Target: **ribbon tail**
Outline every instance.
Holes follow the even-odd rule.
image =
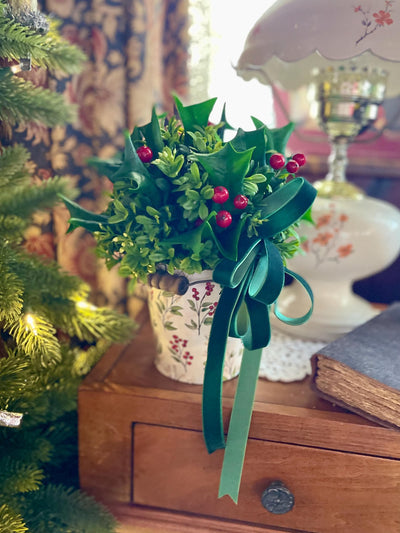
[[[227,495],[237,504],[242,473],[245,454],[249,431],[258,376],[262,353],[262,349],[250,350],[245,349],[243,356],[233,408],[232,411],[220,480],[219,491],[218,498]],[[270,327],[268,322],[265,327]]]
[[[225,441],[223,428],[222,403],[223,367],[224,362],[225,352],[229,329],[233,314],[241,295],[240,288],[233,289],[225,287],[222,292],[214,317],[210,334],[203,386],[202,414],[203,416],[203,434],[206,446],[209,453],[213,452],[217,449],[225,447]]]

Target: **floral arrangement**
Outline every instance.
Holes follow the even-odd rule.
[[[80,225],[94,233],[97,243],[97,253],[104,258],[109,268],[118,263],[121,276],[143,281],[161,265],[171,274],[177,270],[190,274],[213,268],[223,259],[237,260],[240,239],[250,239],[261,234],[269,213],[270,197],[296,174],[305,161],[304,154],[296,154],[287,160],[283,154],[288,139],[293,130],[293,123],[278,129],[270,129],[259,120],[253,119],[255,130],[247,132],[239,129],[231,142],[223,142],[224,132],[231,128],[225,119],[225,108],[218,124],[209,123],[209,117],[216,99],[185,107],[175,96],[177,116],[158,115],[153,108],[151,122],[144,126],[136,127],[132,134],[126,133],[124,151],[107,160],[92,158],[89,163],[112,181],[113,188],[107,209],[101,214],[91,213],[70,200],[63,198],[71,214],[69,231]],[[295,230],[295,223],[270,237],[284,258],[291,257],[299,247],[300,240]]]
[[[222,286],[217,306],[208,304],[200,307],[213,315],[208,342],[203,388],[203,435],[209,453],[226,446],[220,481],[219,496],[227,494],[237,501],[248,431],[262,350],[269,342],[271,330],[269,320],[270,308],[276,303],[287,274],[298,280],[310,296],[310,308],[304,316],[293,318],[284,317],[275,306],[275,315],[286,323],[299,324],[307,320],[312,311],[312,292],[306,281],[286,268],[285,260],[296,252],[301,242],[295,228],[300,218],[309,218],[316,191],[305,179],[294,176],[305,162],[304,154],[296,154],[287,160],[284,155],[287,141],[293,130],[293,123],[278,129],[270,129],[259,120],[253,119],[255,129],[247,132],[239,129],[231,142],[224,142],[224,132],[230,127],[225,120],[225,109],[218,124],[210,124],[209,118],[216,99],[211,99],[196,105],[186,106],[175,96],[177,116],[158,115],[154,109],[149,123],[126,134],[125,151],[108,160],[92,159],[91,163],[112,181],[113,188],[108,206],[103,214],[95,214],[64,198],[71,214],[70,230],[80,225],[93,232],[97,241],[97,250],[110,267],[119,263],[119,274],[144,281],[155,277],[166,278],[156,270],[173,274],[178,271],[190,274],[212,269],[212,280]],[[226,444],[222,414],[222,397],[223,367],[228,336],[240,338],[244,347],[239,379]],[[178,336],[170,340],[174,357],[189,356],[184,339]],[[205,294],[212,292],[210,284]]]

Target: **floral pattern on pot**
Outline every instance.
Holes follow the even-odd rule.
[[[212,280],[212,271],[204,271],[198,274],[188,275],[189,287],[186,293],[181,296],[155,288],[150,288],[148,301],[152,327],[157,340],[157,355],[155,361],[156,368],[164,375],[179,381],[195,384],[202,384],[207,356],[208,342],[214,313],[217,306],[221,291],[221,286]],[[223,376],[225,380],[232,379],[238,375],[240,368],[243,346],[240,339],[228,338]]]

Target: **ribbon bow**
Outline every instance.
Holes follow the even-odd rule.
[[[237,388],[230,423],[220,482],[219,498],[227,493],[237,503],[241,476],[260,362],[263,348],[269,344],[271,333],[269,314],[271,306],[275,304],[284,284],[285,273],[298,280],[310,296],[310,309],[304,316],[295,318],[288,318],[281,314],[275,306],[275,314],[281,320],[292,325],[304,323],[312,313],[313,301],[311,288],[300,276],[285,267],[279,249],[269,239],[287,228],[303,216],[312,204],[316,195],[315,189],[302,178],[295,178],[270,195],[264,202],[261,213],[265,220],[260,229],[260,237],[251,239],[243,238],[239,244],[238,261],[222,260],[214,270],[213,279],[223,287],[212,325],[208,346],[208,351],[203,390],[203,434],[209,453],[225,446],[222,416],[222,397],[223,367],[227,340],[229,336],[243,339],[244,350]]]

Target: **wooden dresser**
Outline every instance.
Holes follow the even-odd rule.
[[[378,426],[321,400],[310,390],[308,381],[286,384],[259,379],[243,474],[238,506],[227,497],[217,498],[223,451],[207,454],[201,431],[201,386],[182,384],[162,376],[153,365],[155,345],[149,324],[146,320],[135,339],[128,346],[114,346],[101,360],[82,384],[79,394],[79,431],[81,487],[108,506],[121,522],[120,533],[153,532],[196,532],[263,533],[282,532],[343,533],[400,533],[400,432]],[[260,501],[266,488],[274,501],[274,484],[278,480],[285,495],[295,500],[292,509],[281,514],[266,509]],[[227,429],[236,384],[235,380],[224,383],[224,416]]]

